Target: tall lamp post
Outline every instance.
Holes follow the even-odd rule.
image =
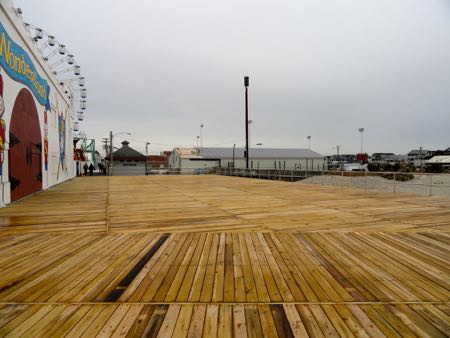
[[[244,77],[245,95],[245,118],[246,138],[246,149],[245,153],[246,161],[246,169],[250,168],[249,167],[249,136],[248,131],[249,127],[248,112],[248,95],[249,77],[247,76]]]
[[[361,150],[360,152],[362,155],[363,151],[363,136],[364,128],[359,128],[358,130],[361,134]]]
[[[253,124],[254,121],[253,120],[249,120],[248,123],[249,126],[247,127],[249,128],[248,132],[248,136],[249,140],[248,145],[249,149],[251,147],[250,134],[250,125]]]
[[[204,126],[202,123],[200,126],[200,147],[202,150],[203,146],[203,144],[202,131]]]
[[[308,142],[308,148],[310,151],[311,147],[311,136],[307,136]]]
[[[148,160],[148,147],[150,144],[150,142],[146,142],[145,148],[146,150],[146,154],[145,169],[145,175],[148,175],[148,162],[147,164]]]
[[[234,170],[235,167],[235,150],[236,144],[234,144],[233,147],[233,154],[232,159],[233,157],[232,166]]]
[[[109,176],[112,176],[113,174],[113,137],[122,134],[132,135],[131,134],[130,132],[120,132],[113,134],[112,130],[111,132],[110,130],[110,155],[109,172]]]

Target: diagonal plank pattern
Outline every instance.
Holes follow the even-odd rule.
[[[450,336],[449,276],[450,240],[450,202],[448,198],[366,192],[359,190],[294,183],[214,176],[102,177],[76,179],[0,210],[0,336],[112,336],[235,337],[346,336]]]

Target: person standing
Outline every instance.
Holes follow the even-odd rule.
[[[87,176],[88,171],[89,167],[87,163],[85,163],[83,167],[85,177],[86,176]]]
[[[93,172],[95,168],[92,163],[91,163],[89,167],[89,175],[92,176],[93,176]]]

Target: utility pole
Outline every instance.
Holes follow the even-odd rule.
[[[248,131],[249,127],[248,114],[248,95],[249,77],[247,76],[244,77],[245,95],[245,118],[246,138],[246,149],[245,153],[246,161],[246,169],[250,168],[249,167],[249,138]]]
[[[233,147],[233,165],[232,163],[233,166],[233,170],[235,167],[235,150],[236,144],[234,144]]]
[[[113,133],[114,132],[110,131],[110,145],[109,143],[110,149],[110,159],[109,172],[109,176],[112,176],[113,172]]]
[[[109,146],[108,142],[109,144],[109,139],[107,138],[103,138],[102,141],[103,144],[104,142],[103,148],[105,152],[105,158],[108,154]],[[109,163],[108,161],[108,165],[109,167]],[[106,171],[106,166],[105,168]],[[106,163],[104,164],[106,165]]]
[[[358,130],[361,134],[361,150],[360,152],[362,155],[363,151],[363,136],[364,128],[359,128]]]
[[[109,148],[109,138],[103,138],[102,141],[102,143],[104,143],[103,149],[104,149],[106,155],[108,154]]]
[[[148,175],[148,163],[147,165],[148,161],[148,147],[150,144],[150,142],[146,142],[146,154],[145,169],[145,174]]]

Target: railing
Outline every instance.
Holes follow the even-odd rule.
[[[216,173],[220,175],[275,180],[293,182],[306,179],[308,183],[330,185],[341,187],[350,187],[363,189],[366,191],[380,191],[410,193],[428,195],[446,195],[450,196],[450,173],[443,173],[439,174],[431,173],[384,172],[361,172],[331,171],[327,170],[315,171],[272,169],[253,169],[231,168],[216,168]]]
[[[128,166],[129,167],[116,167],[115,165],[113,172],[113,176],[127,176],[164,175],[194,175],[215,174],[215,168],[149,168]]]
[[[395,192],[429,195],[446,195],[450,196],[450,173],[436,174],[427,173],[385,172],[357,172],[324,170],[316,171],[307,170],[265,169],[249,169],[221,167],[223,168],[148,168],[147,175],[209,175],[213,174],[251,178],[290,182],[294,182],[306,179],[306,182],[314,184],[331,185],[343,188],[348,187],[363,189],[367,192],[372,191]],[[145,169],[136,167],[114,169],[114,175],[133,176],[145,176]]]
[[[216,168],[216,174],[228,176],[236,176],[253,178],[274,180],[285,181],[290,181],[292,182],[305,179],[306,178],[315,175],[321,175],[321,171],[292,170],[278,169],[255,169],[233,168]]]

